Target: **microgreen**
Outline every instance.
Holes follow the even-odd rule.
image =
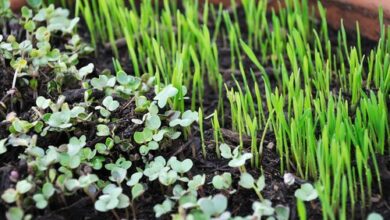
[[[73,137],[69,140],[69,144],[67,145],[68,149],[68,153],[71,157],[79,153],[82,148],[86,145],[86,137],[84,135],[79,138],[75,137]]]
[[[216,195],[211,198],[202,198],[198,200],[198,204],[201,210],[208,216],[218,216],[224,212],[226,210],[227,206],[227,199],[224,195],[220,194],[219,194],[217,195]]]
[[[269,200],[265,200],[261,202],[254,202],[252,206],[252,208],[254,211],[254,215],[255,217],[260,218],[263,216],[269,216],[274,214],[275,210],[272,206],[272,202]]]
[[[205,182],[206,178],[206,175],[197,175],[193,177],[193,179],[188,182],[188,188],[191,190],[197,190],[203,186]]]
[[[231,186],[232,182],[232,178],[231,173],[226,172],[221,175],[217,175],[213,177],[212,182],[213,186],[217,189],[229,189]]]
[[[153,208],[153,209],[155,213],[155,217],[158,218],[165,214],[170,212],[172,209],[174,205],[174,204],[170,199],[166,199],[160,204],[155,205]]]
[[[171,121],[169,124],[172,127],[176,127],[174,126],[180,125],[182,127],[187,127],[193,123],[194,121],[198,121],[198,112],[193,112],[189,110],[187,110],[181,115],[181,119],[178,118]]]
[[[318,196],[317,192],[311,184],[307,183],[306,183],[302,185],[301,184],[301,188],[296,190],[294,195],[299,199],[303,200],[304,201],[310,201],[316,199]]]
[[[390,132],[387,100],[390,89],[390,29],[385,26],[383,9],[379,10],[380,38],[376,47],[366,54],[358,23],[355,46],[342,23],[338,33],[329,32],[325,7],[318,2],[318,19],[306,0],[285,2],[285,6],[269,13],[267,1],[243,0],[241,11],[234,0],[229,10],[206,3],[202,8],[197,1],[165,1],[157,5],[150,0],[137,4],[133,1],[99,1],[75,0],[75,17],[71,19],[69,10],[50,5],[56,1],[27,0],[28,6],[21,9],[19,17],[12,14],[9,2],[0,0],[0,65],[12,78],[5,89],[0,101],[0,116],[4,116],[1,125],[5,127],[0,144],[0,154],[6,158],[12,153],[28,164],[28,173],[21,180],[18,171],[10,180],[15,183],[3,192],[1,197],[6,204],[6,217],[10,219],[32,219],[37,212],[31,206],[46,212],[52,201],[65,201],[67,196],[86,194],[93,201],[96,211],[111,212],[117,219],[130,217],[137,218],[135,203],[152,184],[164,195],[165,200],[152,201],[157,219],[171,212],[174,219],[259,219],[264,218],[289,219],[290,208],[272,203],[263,197],[261,192],[268,189],[264,175],[254,178],[255,169],[261,169],[270,152],[277,151],[284,183],[291,187],[309,181],[314,184],[304,183],[295,191],[297,215],[300,219],[308,218],[304,201],[319,200],[323,219],[352,219],[357,207],[361,207],[361,215],[366,216],[364,208],[371,207],[375,186],[382,195],[380,158],[387,156]],[[101,64],[84,63],[84,56],[92,50],[76,32],[79,16],[84,20],[97,55],[102,52],[100,48],[111,49],[116,58],[127,52],[131,67],[121,65],[122,59],[113,59],[114,75],[109,70],[100,71]],[[254,190],[260,200],[252,203],[253,213],[247,217],[233,216],[229,209],[227,196],[247,189]],[[206,163],[216,155],[219,162],[239,171],[237,176],[230,170],[215,173],[211,181],[203,169],[192,169],[199,164]],[[367,219],[383,219],[378,213],[371,213]],[[215,155],[207,153],[208,146],[215,146]],[[196,158],[198,149],[202,150],[203,159]],[[188,157],[187,149],[192,149],[193,157]],[[18,112],[31,106],[31,112]],[[200,124],[193,131],[192,126],[196,121]],[[181,141],[189,141],[177,149]],[[239,145],[233,149],[226,143]],[[73,5],[61,0],[62,5]],[[245,167],[249,159],[251,167]],[[114,209],[126,209],[117,213]],[[203,116],[213,112],[208,118]]]
[[[188,172],[192,167],[193,166],[193,162],[189,159],[186,159],[182,161],[177,160],[177,158],[175,157],[171,157],[168,162],[168,166],[169,164],[172,168],[172,169],[181,174]]]
[[[103,124],[99,124],[98,126],[97,124],[96,130],[97,128],[97,132],[96,135],[99,136],[109,136],[110,134],[110,130],[108,126]]]
[[[0,154],[2,154],[6,152],[7,152],[6,143],[7,139],[4,139],[0,140]]]
[[[384,218],[379,214],[375,212],[371,213],[370,213],[367,218],[367,220],[383,220]]]
[[[148,129],[150,128],[146,128],[141,132],[135,132],[134,137],[135,142],[139,144],[142,144],[148,142],[152,140],[153,136],[152,130]]]
[[[95,89],[102,90],[107,87],[113,87],[115,84],[115,77],[110,77],[110,78],[104,75],[99,75],[99,77],[98,78],[94,78],[91,80],[91,84]]]
[[[246,160],[251,159],[253,154],[247,153],[240,154],[239,147],[236,147],[232,153],[230,146],[226,144],[221,144],[219,148],[221,153],[221,156],[226,159],[231,159],[229,162],[229,166],[234,167],[240,167],[245,165]]]
[[[112,96],[107,96],[103,101],[102,103],[107,110],[111,111],[111,112],[116,110],[119,106],[119,102],[114,100]]]
[[[154,100],[158,101],[158,106],[161,108],[165,107],[166,104],[169,98],[173,97],[178,93],[178,89],[172,86],[173,85],[169,85],[165,87],[155,96]]]
[[[99,197],[95,204],[95,209],[102,212],[105,212],[116,208],[121,209],[125,208],[129,206],[130,200],[126,195],[122,193],[122,188],[118,187],[113,184],[111,184],[106,186],[103,190],[103,195],[99,196]]]

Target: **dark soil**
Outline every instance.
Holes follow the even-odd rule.
[[[167,145],[160,153],[164,156],[169,157],[175,155],[181,159],[190,158],[194,161],[194,166],[189,175],[206,174],[206,183],[210,182],[213,176],[225,172],[231,172],[234,178],[235,186],[238,190],[235,194],[224,193],[229,199],[229,209],[234,215],[246,216],[252,212],[252,203],[258,199],[255,193],[250,190],[243,189],[238,186],[239,173],[237,169],[231,169],[225,160],[216,158],[215,153],[215,145],[212,134],[212,128],[210,122],[205,120],[205,134],[207,149],[207,159],[202,156],[198,127],[194,127],[192,134],[187,140],[181,139]],[[68,219],[113,219],[116,214],[127,219],[132,218],[131,214],[120,210],[114,212],[100,213],[94,209],[94,202],[82,192],[70,197],[64,197],[56,196],[50,200],[50,207],[42,211],[36,210],[30,210],[39,220]],[[284,184],[280,168],[279,156],[276,152],[275,139],[270,132],[266,137],[265,142],[264,155],[261,162],[267,185],[262,193],[265,198],[269,199],[274,203],[289,206],[291,211],[290,218],[297,219],[294,191],[300,186],[296,184],[290,187]],[[8,152],[0,156],[0,195],[6,189],[16,184],[9,178],[11,171],[17,171],[22,177],[28,175],[29,171],[25,162],[18,159],[18,154],[23,152],[15,148],[11,148]],[[144,195],[135,203],[136,219],[154,219],[153,204],[162,202],[170,191],[165,191],[156,183],[152,183]],[[388,170],[390,157],[380,159],[383,166],[383,177],[384,197],[379,196],[378,189],[373,188],[372,209],[365,212],[376,211],[382,214],[386,220],[390,217],[390,175]],[[118,119],[115,125],[117,129],[117,134],[124,138],[130,138],[132,133],[138,129],[130,120],[135,117],[139,117],[134,111],[134,104],[128,100],[121,100],[121,106],[115,115]],[[97,57],[91,55],[81,59],[80,66],[91,62],[95,64],[95,75],[106,69],[113,71],[112,54],[109,50],[102,47],[98,50]],[[0,107],[0,120],[4,118],[6,113],[13,110],[20,116],[24,115],[27,119],[32,116],[29,111],[33,94],[29,93],[24,93],[22,100],[28,100],[22,104],[14,105],[13,109],[4,109]],[[8,64],[0,64],[0,98],[5,96],[11,85],[13,73]],[[233,85],[230,68],[230,52],[225,48],[220,48],[220,66],[224,71],[225,84]],[[230,115],[227,98],[225,104],[225,116],[224,138],[229,144],[238,145],[238,134],[230,129]],[[209,91],[204,98],[205,115],[212,113],[216,107],[218,94]],[[88,137],[88,146],[92,146],[101,139],[94,136],[95,124],[92,122],[79,128]],[[82,90],[74,87],[63,91],[68,103],[73,103],[83,99]],[[62,135],[53,135],[41,140],[40,146],[57,145],[67,142],[67,137]],[[321,208],[319,202],[307,203],[307,208],[309,219],[321,219]],[[120,61],[126,73],[134,73],[125,48],[120,48]],[[132,159],[136,166],[143,163],[137,153],[131,154],[118,150],[108,157],[115,158],[120,154]],[[200,192],[201,196],[211,195],[216,191],[207,183]],[[6,137],[8,124],[0,122],[0,138]],[[364,51],[368,52],[376,43],[363,39]],[[0,219],[4,218],[5,208],[4,204],[0,204]],[[261,174],[257,168],[248,170],[256,177]],[[245,66],[248,70],[252,66],[250,60],[244,59]],[[354,214],[359,219],[364,218],[360,211]],[[97,98],[101,98],[103,94],[97,92],[93,94]],[[333,40],[337,38],[336,32],[331,32]],[[88,172],[86,168],[82,168],[77,172]],[[107,177],[108,173],[102,172],[98,175]],[[272,70],[271,65],[265,67],[270,73]],[[348,38],[354,41],[354,33]],[[259,86],[264,87],[263,82],[259,80]],[[250,143],[246,143],[246,147],[250,148]],[[87,33],[80,33],[84,35],[87,39]],[[271,77],[271,84],[275,83]],[[43,85],[40,89],[45,90]],[[38,93],[43,94],[44,90]],[[131,152],[138,152],[136,149]],[[126,192],[130,192],[127,187]]]

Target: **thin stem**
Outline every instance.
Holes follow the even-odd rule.
[[[117,213],[115,209],[112,209],[111,211],[113,214],[115,218],[115,219],[120,220],[121,219],[119,215]]]
[[[133,220],[136,220],[137,219],[136,215],[136,211],[134,206],[133,203],[133,201],[130,205],[133,215]]]

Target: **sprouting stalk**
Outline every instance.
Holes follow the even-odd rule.
[[[203,117],[203,109],[200,107],[198,111],[198,119],[199,127],[201,138],[201,143],[203,156],[205,159],[207,155],[205,142],[204,136],[203,119],[204,115]]]
[[[297,209],[298,215],[300,220],[306,220],[307,218],[305,205],[303,201],[299,199],[297,199]]]
[[[270,113],[268,117],[268,119],[265,125],[262,136],[261,135],[261,139],[259,147],[259,155],[262,156],[263,154],[263,146],[265,138],[268,128],[269,124],[270,125],[272,117],[273,119],[274,110],[275,112],[274,108]]]
[[[218,158],[221,158],[219,147],[219,139],[221,138],[222,142],[223,141],[221,133],[221,129],[219,123],[218,116],[218,112],[216,111],[214,111],[212,121],[213,133],[216,149],[216,153]]]

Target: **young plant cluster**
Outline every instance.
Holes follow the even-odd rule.
[[[6,154],[17,149],[19,159],[27,162],[29,172],[24,174],[14,169],[10,174],[13,184],[0,196],[7,205],[7,216],[11,219],[30,219],[36,214],[31,208],[46,209],[52,200],[82,193],[93,201],[95,209],[100,212],[110,212],[117,218],[137,218],[137,204],[155,183],[160,187],[166,200],[154,202],[155,218],[170,214],[175,219],[289,219],[290,207],[278,205],[263,197],[262,192],[267,186],[265,175],[254,175],[253,169],[262,173],[265,143],[273,143],[280,159],[280,170],[284,175],[284,184],[300,186],[295,192],[297,214],[300,219],[307,219],[306,201],[313,207],[320,202],[323,219],[354,219],[357,212],[366,217],[374,194],[383,195],[381,183],[381,165],[378,159],[390,153],[390,133],[388,107],[390,84],[390,28],[384,25],[383,10],[379,11],[381,37],[376,47],[367,53],[363,48],[358,25],[355,43],[351,44],[343,25],[333,40],[327,24],[326,9],[319,3],[313,10],[307,0],[283,1],[285,7],[269,12],[267,0],[242,0],[242,12],[233,0],[229,10],[206,3],[201,5],[196,1],[163,1],[145,0],[139,4],[133,0],[99,1],[75,0],[75,13],[83,18],[89,31],[92,45],[98,54],[102,46],[113,51],[114,56],[118,58],[127,52],[132,66],[132,74],[126,74],[118,60],[114,60],[115,74],[107,71],[96,73],[93,63],[80,67],[79,57],[91,50],[75,32],[79,18],[69,19],[69,11],[52,5],[43,8],[40,1],[30,1],[30,8],[24,7],[18,19],[5,7],[0,10],[0,15],[5,15],[0,24],[5,31],[0,37],[0,64],[12,70],[12,83],[2,99],[4,122],[9,132],[0,141],[0,154]],[[211,126],[215,155],[233,171],[217,173],[210,178],[194,168],[196,158],[186,158],[179,154],[169,155],[163,154],[182,140],[196,134],[190,128],[195,122],[199,123],[201,153],[206,160],[210,154],[206,131]],[[252,206],[253,213],[244,217],[236,216],[229,208],[228,200],[244,190],[251,190],[257,197]],[[29,117],[16,114],[14,104],[26,102],[28,96],[34,100]],[[225,128],[237,133],[237,146],[232,148],[226,139]],[[9,20],[16,20],[21,27],[19,32],[9,28]],[[214,95],[216,100],[211,109],[206,107],[206,100]],[[368,219],[382,219],[378,213],[370,213]],[[206,195],[204,189],[211,186],[215,194]],[[54,37],[68,40],[54,45]],[[54,136],[60,137],[50,144],[44,141]],[[320,17],[315,17],[315,9]],[[227,53],[229,60],[223,59]]]
[[[262,152],[264,135],[270,125],[276,140],[276,148],[280,156],[281,164],[281,171],[293,172],[301,178],[314,180],[322,207],[323,219],[346,219],[348,215],[354,217],[356,204],[360,203],[361,216],[367,207],[371,206],[372,189],[375,184],[381,193],[381,172],[376,155],[385,155],[389,153],[390,135],[388,109],[390,77],[389,59],[390,31],[383,24],[383,12],[379,11],[382,30],[378,46],[367,55],[363,55],[359,31],[356,46],[349,46],[343,26],[338,34],[337,47],[333,45],[328,36],[325,10],[319,2],[318,7],[321,16],[320,31],[308,31],[308,27],[316,26],[309,21],[307,3],[294,1],[293,5],[289,4],[277,14],[272,13],[272,22],[273,32],[265,30],[265,35],[269,34],[267,38],[258,42],[261,48],[270,48],[266,50],[260,49],[264,57],[271,57],[267,60],[259,60],[255,54],[256,44],[252,41],[257,37],[249,31],[256,26],[248,21],[248,39],[239,41],[242,51],[256,66],[250,70],[254,83],[250,87],[241,60],[239,64],[243,86],[236,81],[236,88],[226,88],[232,116],[232,128],[239,133],[240,145],[242,145],[244,135],[257,139],[257,130],[264,130],[257,147],[256,141],[252,141],[251,148],[255,155]],[[247,20],[256,15],[255,11],[263,9],[263,5],[259,3],[256,7],[254,1],[243,1]],[[261,76],[265,89],[261,91],[256,80],[253,69]],[[272,66],[272,73],[266,71],[263,66],[268,63]],[[240,49],[236,49],[238,58],[242,56]],[[264,112],[269,113],[265,121]],[[247,8],[254,8],[251,13]],[[348,211],[348,207],[352,207],[352,211]],[[281,30],[288,32],[284,35]],[[270,77],[276,80],[271,82]],[[240,33],[239,29],[235,32]]]
[[[161,11],[153,9],[152,2],[144,1],[138,13],[133,3],[129,12],[122,3],[100,3],[89,5],[88,1],[81,1],[79,9],[89,21],[100,17],[101,24],[89,22],[89,28],[96,40],[111,42],[111,46],[116,52],[117,39],[125,39],[130,55],[135,53],[136,47],[142,59],[131,58],[134,67],[146,70],[169,82],[177,81],[172,78],[178,60],[183,73],[182,77],[184,85],[192,85],[192,98],[192,110],[198,103],[202,108],[202,99],[206,87],[201,79],[212,79],[210,83],[219,95],[218,108],[212,120],[217,154],[220,158],[219,142],[224,142],[219,121],[225,127],[223,105],[224,96],[230,101],[231,128],[239,133],[239,153],[244,150],[244,136],[251,136],[251,167],[260,167],[263,154],[264,140],[269,130],[276,138],[276,148],[281,158],[281,171],[293,172],[299,177],[315,181],[322,207],[324,218],[335,219],[354,215],[355,204],[359,201],[362,212],[369,206],[374,183],[381,189],[380,172],[376,156],[387,154],[390,140],[388,109],[386,101],[389,97],[390,75],[389,61],[390,31],[383,24],[383,11],[380,11],[381,37],[377,47],[364,56],[358,25],[355,45],[350,45],[344,27],[337,33],[337,42],[331,41],[324,7],[318,2],[319,20],[312,21],[314,16],[307,1],[285,1],[286,7],[267,15],[267,1],[243,0],[245,32],[233,0],[231,12],[206,4],[198,18],[198,4],[187,1],[182,4],[184,10],[179,10],[175,1],[165,1]],[[222,69],[218,59],[221,49],[215,49],[217,43],[222,43],[222,48],[227,48],[230,53],[230,71],[234,84],[221,86]],[[244,55],[255,65],[251,69],[244,66]],[[181,59],[177,58],[177,50],[181,51]],[[212,28],[208,28],[209,22],[214,22]],[[348,203],[353,210],[348,213]],[[203,155],[207,153],[203,143]],[[156,58],[151,58],[150,54],[156,54]],[[263,66],[272,66],[266,70]],[[225,88],[226,96],[222,92]]]
[[[11,77],[10,84],[5,93],[2,94],[0,111],[3,119],[9,107],[12,110],[18,109],[14,106],[18,103],[22,106],[27,106],[32,104],[28,97],[36,98],[40,95],[54,95],[62,92],[64,86],[64,81],[71,80],[77,80],[88,68],[77,69],[76,66],[80,56],[92,51],[92,48],[81,42],[80,36],[73,33],[74,28],[78,22],[79,18],[68,19],[70,11],[66,9],[56,8],[52,5],[44,8],[40,8],[41,4],[40,1],[31,1],[31,8],[23,7],[21,11],[21,17],[17,19],[10,16],[10,22],[2,24],[4,32],[0,35],[0,52],[1,58],[0,63],[4,70],[6,78]],[[53,40],[57,36],[62,36],[64,40],[62,48],[52,44]],[[4,5],[1,10],[10,11],[9,5]],[[21,27],[14,29],[8,27],[12,25]]]

